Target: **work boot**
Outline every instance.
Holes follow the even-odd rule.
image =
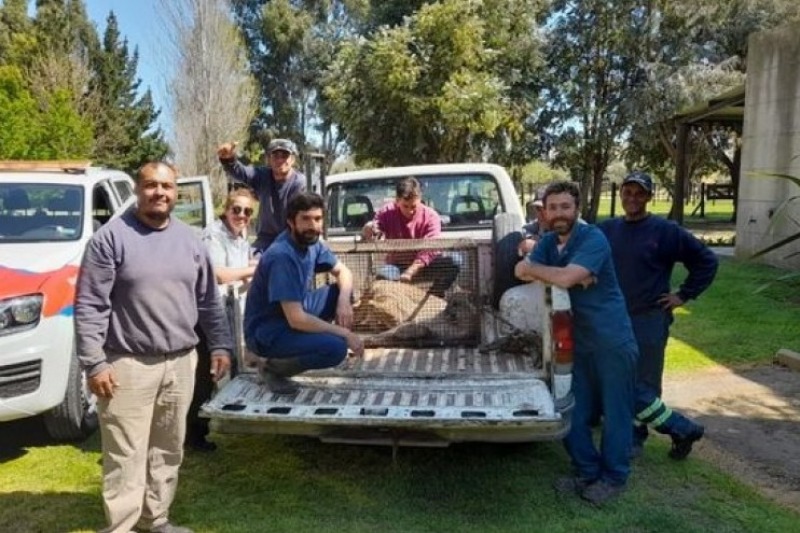
[[[577,495],[581,495],[583,491],[593,483],[594,481],[575,476],[559,477],[553,484],[553,488],[558,495],[569,495],[573,494]]]
[[[600,507],[618,498],[625,490],[625,485],[613,485],[602,480],[592,484],[581,492],[581,497],[596,507]]]
[[[689,433],[682,437],[672,435],[672,447],[668,454],[671,459],[678,460],[683,460],[689,455],[692,450],[693,444],[701,439],[704,434],[704,426],[697,424]]]
[[[274,393],[284,395],[296,394],[299,389],[299,385],[294,381],[289,378],[306,370],[300,363],[298,358],[289,358],[283,359],[277,358],[265,359],[264,365],[259,368],[259,373],[262,379],[269,390]]]

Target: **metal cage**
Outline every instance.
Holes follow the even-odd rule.
[[[467,239],[440,239],[416,240],[382,240],[370,242],[328,242],[331,248],[340,260],[352,271],[354,279],[354,331],[361,334],[367,347],[420,347],[447,346],[476,346],[480,341],[480,315],[478,263],[478,248],[474,241]],[[409,282],[402,275],[416,257],[426,263]]]

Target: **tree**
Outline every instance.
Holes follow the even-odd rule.
[[[380,164],[401,164],[483,160],[489,156],[496,160],[507,156],[511,148],[525,136],[527,118],[534,112],[535,102],[529,84],[540,64],[535,29],[537,12],[530,1],[500,0],[469,3],[446,0],[438,3],[428,4],[395,28],[380,27],[369,39],[354,38],[340,50],[325,79],[325,95],[329,101],[331,114],[358,159]]]
[[[169,149],[159,128],[152,127],[160,112],[155,108],[149,88],[140,97],[138,92],[141,81],[136,75],[138,60],[138,49],[130,53],[126,39],[121,39],[115,15],[111,12],[107,19],[107,24],[101,46],[92,53],[90,60],[92,74],[89,84],[89,96],[90,103],[87,113],[92,119],[95,126],[95,142],[91,159],[100,164],[133,172],[145,161],[163,158]]]
[[[657,48],[659,16],[653,5],[661,2],[642,3],[632,0],[609,2],[602,0],[589,0],[578,2],[570,0],[556,0],[552,6],[552,13],[547,25],[549,38],[548,65],[547,110],[540,116],[541,124],[550,131],[557,154],[555,162],[568,169],[581,186],[582,216],[592,222],[596,217],[605,170],[617,151],[617,146],[627,135],[632,119],[632,108],[627,104],[644,78],[644,65]]]
[[[13,66],[0,66],[0,124],[4,124],[0,131],[0,159],[53,159],[86,158],[91,148],[92,138],[91,125],[76,112],[72,94],[68,90],[62,89],[50,94],[44,102],[39,103],[25,86],[21,70]]]
[[[332,61],[343,40],[355,34],[358,27],[364,27],[368,0],[231,0],[236,20],[245,38],[251,71],[260,86],[259,112],[250,128],[250,145],[257,143],[263,146],[273,137],[291,137],[301,148],[302,152],[316,151],[324,154],[328,165],[332,164],[341,142],[336,125],[331,121],[327,103],[322,90],[323,74]]]
[[[226,191],[226,182],[217,162],[216,147],[221,142],[243,139],[256,110],[257,87],[247,68],[246,52],[239,32],[230,17],[229,0],[161,0],[160,12],[164,25],[171,29],[169,45],[169,59],[172,77],[169,82],[174,133],[173,149],[178,166],[185,174],[208,174],[211,178],[215,197],[222,197]]]
[[[31,29],[31,22],[27,14],[27,0],[4,0],[0,6],[0,65],[20,65],[23,59],[29,55],[34,46],[35,41]]]
[[[747,36],[754,31],[765,30],[784,22],[799,19],[800,7],[793,1],[734,0],[730,2],[698,6],[696,2],[676,1],[662,7],[659,35],[660,49],[670,52],[651,53],[645,66],[646,77],[631,101],[633,109],[630,141],[626,150],[626,159],[631,166],[648,168],[659,178],[668,191],[672,191],[677,159],[676,114],[698,103],[704,102],[744,82]],[[738,189],[741,129],[723,124],[708,124],[690,131],[687,188],[691,183],[691,177],[722,168],[728,169],[734,189]],[[736,215],[736,203],[734,203],[734,220]]]

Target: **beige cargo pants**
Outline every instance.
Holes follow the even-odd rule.
[[[167,523],[169,509],[176,492],[179,468],[182,462],[187,412],[192,398],[197,355],[194,349],[161,356],[109,355],[109,361],[113,369],[118,386],[111,399],[97,399],[102,441],[104,510],[109,524],[102,532],[128,532],[137,527],[146,530]]]

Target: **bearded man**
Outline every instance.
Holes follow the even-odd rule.
[[[608,241],[598,227],[578,222],[580,193],[577,184],[570,182],[558,182],[547,186],[543,200],[551,231],[544,235],[531,254],[514,268],[516,276],[525,281],[538,280],[568,289],[573,316],[574,359],[572,391],[575,399],[570,431],[564,442],[573,464],[574,474],[556,481],[555,486],[558,493],[573,493],[599,507],[619,496],[625,488],[630,471],[629,458],[632,436],[635,372],[637,347],[624,299],[617,280]],[[602,440],[599,453],[593,441],[591,422],[597,412],[603,416]]]
[[[289,378],[307,370],[336,366],[345,359],[349,348],[355,357],[363,355],[363,341],[351,331],[353,323],[352,290],[353,286],[352,272],[319,239],[322,232],[324,212],[324,201],[318,194],[301,192],[292,198],[287,207],[287,228],[278,236],[259,261],[246,302],[244,333],[248,349],[256,355],[264,359],[260,367],[262,379],[271,391],[280,394],[292,394],[297,392],[298,384]],[[315,274],[329,272],[336,280],[336,284],[312,290]]]

